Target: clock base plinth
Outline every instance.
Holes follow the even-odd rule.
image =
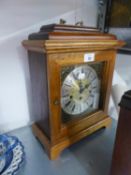
[[[83,130],[75,135],[71,136],[72,137],[67,137],[63,138],[56,144],[57,143],[53,144],[52,144],[45,134],[37,125],[38,124],[33,124],[32,127],[34,134],[38,139],[44,147],[50,159],[53,160],[57,158],[63,150],[69,146],[85,137],[102,128],[105,128],[111,125],[112,119],[109,117],[107,117],[102,120],[101,120],[95,124]]]

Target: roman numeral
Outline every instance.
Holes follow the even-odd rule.
[[[78,80],[78,78],[72,71],[72,75],[75,80]]]
[[[73,112],[75,108],[75,103],[72,108],[72,112]]]
[[[70,87],[72,87],[72,85],[66,83],[63,85]]]
[[[65,107],[69,106],[71,102],[72,101],[68,101],[65,105]]]

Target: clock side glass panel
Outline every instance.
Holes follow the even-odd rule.
[[[83,64],[68,66],[62,67],[61,72],[61,103],[62,117],[62,121],[65,122],[79,117],[86,116],[100,109],[100,101],[101,85],[104,62],[99,62],[97,63]]]

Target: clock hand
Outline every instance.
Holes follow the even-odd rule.
[[[85,88],[84,89],[81,81],[79,83],[79,93],[82,93],[83,92]]]
[[[82,88],[81,86],[79,92],[80,94],[83,93],[84,90],[87,89],[89,88],[87,87],[89,87],[91,83],[87,84],[86,83],[85,87]]]
[[[86,88],[81,88],[79,91],[80,94],[83,93],[83,92],[85,89]]]

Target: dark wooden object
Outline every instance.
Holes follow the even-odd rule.
[[[117,36],[118,39],[123,40],[126,42],[125,46],[119,49],[118,52],[124,54],[131,54],[131,20],[130,16],[131,12],[131,1],[129,0],[99,0],[98,13],[98,19],[97,26],[101,32],[109,32]]]
[[[110,39],[116,36],[109,34],[107,35],[99,32],[99,30],[95,28],[84,27],[69,25],[60,25],[52,24],[50,25],[42,26],[39,32],[35,33],[29,35],[29,40],[66,40],[70,39],[75,40],[83,40],[88,39],[92,40],[97,38],[98,39],[104,39],[104,36],[106,40],[108,36],[108,39]],[[95,38],[93,37],[96,36]]]
[[[127,91],[123,96],[121,101],[120,106],[121,107],[120,112],[118,124],[116,136],[116,138],[113,157],[112,164],[112,166],[110,175],[131,175],[131,91]]]
[[[114,35],[105,34],[101,33],[96,29],[91,28],[60,25],[51,25],[42,27],[38,33],[29,36],[29,40],[23,41],[24,46],[28,51],[29,55],[29,62],[32,85],[33,106],[34,112],[34,116],[33,116],[35,123],[32,128],[35,134],[44,146],[48,154],[51,159],[55,159],[59,155],[62,150],[70,145],[103,127],[106,127],[111,124],[111,118],[107,115],[108,109],[108,105],[111,87],[116,54],[116,50],[124,44],[122,41],[118,41]],[[84,60],[84,55],[91,52],[95,53],[95,59],[93,63],[104,62],[102,77],[101,98],[101,106],[98,110],[93,113],[75,119],[65,123],[62,121],[61,100],[61,71],[62,67],[74,65],[87,64]],[[56,35],[56,31],[59,32],[59,36]],[[55,38],[50,37],[52,32],[52,34]],[[45,41],[45,34],[48,37]],[[80,38],[84,35],[83,39]]]

